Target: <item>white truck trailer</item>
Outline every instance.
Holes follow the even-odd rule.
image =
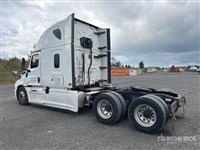
[[[101,28],[76,18],[75,18],[73,13],[65,19],[60,21],[53,25],[44,32],[34,47],[34,51],[31,51],[29,65],[26,69],[25,66],[25,59],[22,57],[22,65],[23,71],[20,79],[15,82],[15,96],[21,105],[27,105],[31,103],[64,109],[76,112],[81,108],[92,105],[94,113],[98,121],[105,124],[113,124],[119,121],[123,116],[128,116],[131,125],[144,132],[152,133],[160,131],[164,126],[170,116],[175,117],[174,114],[185,100],[185,98],[172,91],[166,90],[158,90],[150,88],[141,88],[135,87],[119,88],[111,86],[111,64],[110,29],[106,28]]]

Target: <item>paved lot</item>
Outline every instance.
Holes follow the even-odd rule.
[[[143,133],[130,126],[128,121],[126,118],[115,125],[111,126],[101,124],[96,121],[91,109],[87,108],[82,110],[77,114],[66,111],[40,107],[38,106],[32,105],[24,107],[18,104],[14,97],[14,90],[13,85],[0,85],[1,90],[0,97],[0,149],[26,149],[24,150],[33,149],[73,149],[75,150],[80,149],[103,150],[148,149],[196,149],[200,148],[199,142],[200,136],[200,75],[193,73],[183,73],[179,74],[175,73],[166,73],[162,74],[147,74],[142,76],[132,77],[117,77],[113,78],[113,85],[118,86],[140,86],[156,88],[170,88],[181,94],[186,96],[187,100],[186,113],[185,118],[180,117],[175,123],[175,125],[177,136],[173,138],[170,128],[170,121],[160,133],[152,135]],[[167,138],[172,138],[171,142],[161,141]],[[191,137],[195,141],[182,141]],[[162,140],[158,140],[162,134]],[[176,138],[180,137],[179,140]]]

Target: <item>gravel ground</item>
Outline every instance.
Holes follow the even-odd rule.
[[[154,74],[146,74],[141,76],[125,77],[113,77],[113,85],[122,87],[127,86],[138,86],[156,88],[170,88],[181,94],[186,96],[187,100],[185,118],[181,117],[181,113],[178,113],[178,119],[175,123],[176,136],[173,135],[170,129],[170,120],[161,132],[157,134],[145,134],[130,126],[127,118],[125,118],[115,125],[109,126],[98,123],[90,108],[83,109],[78,113],[74,113],[62,110],[36,106],[37,105],[23,106],[18,104],[14,97],[14,89],[13,85],[0,85],[0,149],[22,149],[26,150],[33,149],[67,149],[82,150],[86,149],[97,150],[107,150],[146,149],[150,150],[163,149],[200,149],[200,102],[200,75],[195,73],[158,73]]]

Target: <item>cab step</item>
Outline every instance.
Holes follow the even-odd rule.
[[[99,50],[101,50],[106,48],[106,46],[101,46],[103,47],[98,47]]]
[[[100,54],[96,56],[93,57],[95,58],[99,58],[108,56],[105,54]]]
[[[107,33],[104,31],[98,31],[100,32],[94,32],[94,34],[99,35]]]
[[[100,69],[107,69],[107,67],[103,66],[101,66]]]

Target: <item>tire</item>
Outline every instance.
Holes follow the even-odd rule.
[[[154,133],[158,132],[164,127],[166,120],[167,116],[166,115],[166,111],[163,105],[160,101],[153,97],[148,95],[144,95],[132,101],[128,109],[128,118],[131,125],[134,126],[141,131],[148,133]],[[149,117],[149,115],[151,111],[151,115]]]
[[[24,87],[19,87],[17,90],[17,98],[18,102],[22,105],[28,105],[29,104],[28,100],[28,96],[26,91]]]
[[[164,100],[158,96],[151,94],[153,95],[149,94],[148,96],[153,97],[161,102],[165,109],[166,115],[166,119],[165,123],[167,123],[169,116],[170,112],[168,107]]]
[[[96,117],[98,121],[104,124],[112,125],[113,124],[117,122],[120,118],[122,114],[122,106],[118,98],[113,94],[109,92],[105,93],[103,93],[98,95],[93,102],[93,110]],[[104,106],[104,111],[103,109]],[[111,112],[113,113],[110,113]],[[109,114],[106,114],[107,113]]]
[[[127,110],[127,103],[123,97],[118,93],[114,91],[110,92],[115,95],[116,97],[117,95],[117,97],[120,101],[122,105],[122,114],[120,118],[122,119],[126,114]]]
[[[158,96],[151,94],[153,95],[149,94],[148,96],[153,97],[160,101],[163,105],[165,109],[167,114],[169,113],[169,109],[168,106],[163,99]]]

